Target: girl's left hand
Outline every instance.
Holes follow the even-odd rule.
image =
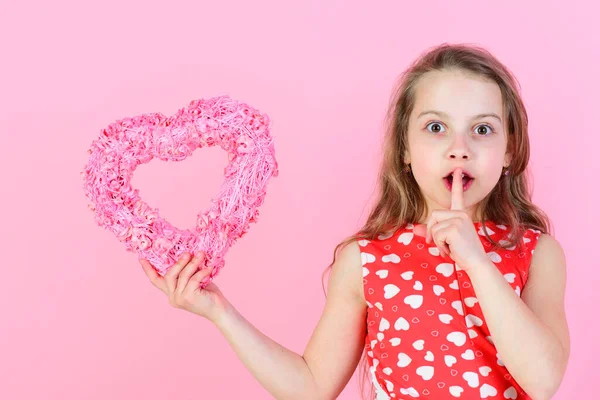
[[[489,261],[473,222],[464,209],[462,177],[462,168],[457,168],[454,172],[453,178],[451,208],[450,210],[434,210],[428,223],[415,226],[413,232],[420,236],[425,236],[427,244],[433,240],[444,258],[446,254],[460,267],[468,273],[470,269]]]

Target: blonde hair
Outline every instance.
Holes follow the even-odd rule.
[[[335,262],[338,250],[355,240],[365,239],[374,240],[378,234],[396,230],[410,223],[417,224],[428,212],[423,196],[415,179],[404,171],[405,165],[404,155],[408,144],[407,135],[410,116],[415,104],[415,87],[423,75],[431,71],[459,70],[497,83],[502,94],[503,106],[507,120],[508,150],[512,155],[509,175],[503,175],[493,189],[478,205],[482,224],[489,220],[512,227],[510,240],[502,245],[494,241],[485,229],[485,235],[495,249],[522,245],[523,234],[528,227],[548,234],[551,229],[551,223],[547,215],[532,203],[527,176],[530,153],[527,113],[519,93],[518,82],[511,72],[486,49],[473,45],[444,43],[425,52],[403,72],[393,93],[386,119],[386,130],[383,145],[383,157],[378,180],[378,198],[364,226],[355,234],[347,238],[337,245],[333,253],[333,261],[323,273],[323,279]],[[368,358],[365,350],[360,360],[359,375],[360,393],[364,400],[365,381],[370,382],[369,399],[373,399],[375,394],[373,384],[369,377]]]

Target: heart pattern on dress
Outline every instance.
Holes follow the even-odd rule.
[[[367,303],[367,337],[377,342],[367,354],[374,367],[376,360],[383,364],[375,367],[376,374],[374,379],[386,385],[385,377],[389,377],[389,382],[408,382],[415,391],[409,394],[410,387],[395,387],[387,392],[388,399],[396,398],[400,399],[422,397],[429,391],[429,398],[498,398],[498,393],[506,399],[516,400],[519,390],[498,356],[474,289],[468,273],[455,263],[440,258],[437,247],[424,246],[420,249],[416,246],[423,243],[410,233],[399,230],[383,242],[370,241],[361,246],[361,258],[370,258],[366,254],[375,254],[375,260],[362,265],[373,273],[363,278]],[[515,249],[512,257],[508,257],[512,250],[505,248],[493,251],[483,236],[482,241],[487,253],[508,283],[518,294],[526,279],[526,260],[519,259]],[[383,262],[382,257],[398,253],[402,259],[396,264]],[[539,232],[527,230],[528,239],[537,239]],[[384,279],[375,273],[380,270],[388,270]],[[495,232],[505,233],[504,229],[491,229]],[[373,305],[377,303],[383,304],[382,309]],[[390,322],[381,324],[382,318]],[[531,240],[530,245],[535,245],[536,240]],[[380,334],[385,333],[385,340]],[[395,355],[389,358],[388,353]]]

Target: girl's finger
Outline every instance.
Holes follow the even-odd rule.
[[[200,252],[194,256],[190,262],[186,265],[180,273],[178,277],[177,284],[175,291],[176,294],[182,294],[184,290],[188,284],[190,278],[198,269],[201,264],[204,260],[204,252]]]
[[[427,224],[426,241],[427,244],[430,244],[433,238],[432,237],[432,227],[437,223],[434,219],[434,218],[433,214],[432,216]]]
[[[437,232],[437,241],[438,247],[440,250],[441,255],[445,258],[446,257],[450,254],[450,250],[445,240],[446,240],[446,235],[445,237],[443,230],[442,232],[441,230]]]
[[[150,264],[148,260],[144,259],[140,259],[139,261],[144,271],[150,280],[153,285],[162,291],[166,294],[167,290],[166,284],[164,278],[158,274],[154,267]]]
[[[177,281],[180,271],[184,268],[188,261],[191,256],[188,252],[184,252],[179,259],[166,273],[164,277],[166,284],[167,290],[167,294],[172,294],[175,290],[177,285]]]
[[[436,244],[438,247],[442,256],[442,257],[450,256],[450,250],[449,246],[446,242],[448,235],[448,230],[453,224],[453,219],[448,219],[438,223],[432,227],[432,235],[436,237]]]
[[[191,292],[195,291],[199,286],[201,281],[207,277],[213,271],[214,267],[215,266],[212,266],[208,267],[202,268],[193,275],[184,291],[184,293]]]
[[[439,243],[438,238],[434,235],[433,237],[432,235],[432,240],[438,249],[439,253],[441,257],[445,257],[444,256],[443,246]]]

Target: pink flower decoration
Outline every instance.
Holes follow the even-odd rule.
[[[84,191],[90,201],[89,208],[95,215],[95,222],[113,233],[126,247],[127,251],[137,252],[139,258],[147,258],[162,276],[185,251],[195,254],[201,251],[206,254],[205,263],[215,266],[211,276],[200,285],[204,288],[224,266],[224,257],[228,249],[248,231],[250,223],[256,222],[266,193],[266,186],[270,178],[278,175],[278,165],[275,157],[273,140],[269,132],[270,118],[248,105],[234,100],[225,95],[208,99],[194,100],[188,106],[177,111],[174,116],[166,117],[159,113],[145,114],[116,121],[101,131],[100,137],[91,144],[89,161],[82,174],[84,178]],[[195,230],[180,230],[161,217],[157,209],[153,209],[140,198],[138,190],[131,187],[131,179],[137,166],[149,162],[155,157],[165,161],[183,161],[197,148],[218,145],[228,152],[229,163],[224,172],[225,180],[210,209],[198,214]]]

